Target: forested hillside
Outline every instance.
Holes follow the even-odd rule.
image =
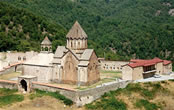
[[[89,47],[95,49],[99,57],[103,57],[104,56],[109,59],[120,59],[125,60],[131,58],[149,58],[158,57],[166,59],[174,60],[174,16],[174,12],[171,10],[174,9],[174,0],[2,0],[0,1],[7,1],[15,6],[27,9],[36,14],[42,16],[48,20],[53,23],[61,24],[68,31],[76,19],[77,19],[87,33],[89,37]]]
[[[22,9],[19,9],[9,5],[5,3],[0,2],[0,51],[14,50],[21,51],[27,51],[32,50],[39,51],[40,46],[40,42],[44,39],[45,36],[51,37],[50,38],[53,42],[53,49],[55,50],[57,45],[59,44],[60,45],[64,44],[65,39],[64,37],[66,32],[64,28],[58,25],[56,25],[46,22],[48,21],[40,17],[36,16],[29,12]]]

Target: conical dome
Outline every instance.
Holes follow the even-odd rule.
[[[87,35],[78,22],[77,20],[70,30],[66,36],[66,38],[76,39],[80,39],[85,38],[85,39],[89,37]]]
[[[41,44],[44,45],[51,45],[52,44],[50,40],[49,40],[47,36],[46,36],[42,42]]]

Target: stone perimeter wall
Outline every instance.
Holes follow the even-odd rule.
[[[122,71],[122,66],[130,63],[128,62],[130,61],[111,61],[103,60],[99,60],[100,64],[99,62],[100,65],[100,69],[104,71]]]
[[[16,81],[12,81],[4,80],[0,80],[0,88],[4,88],[13,89],[17,89],[18,88],[17,83]]]
[[[100,86],[95,88],[85,90],[79,91],[81,90],[75,90],[71,89],[63,88],[50,84],[41,83],[37,82],[32,82],[31,90],[32,89],[36,89],[48,91],[53,92],[59,91],[60,93],[61,94],[72,100],[72,101],[76,103],[77,106],[82,106],[86,104],[90,103],[95,100],[99,98],[105,93],[113,90],[117,90],[119,88],[124,88],[132,81],[123,81],[121,82],[111,82]],[[0,80],[0,88],[18,89],[18,85],[16,81]]]
[[[22,64],[20,64],[18,65],[9,67],[4,70],[0,71],[0,75],[6,74],[19,71],[22,71]]]
[[[103,85],[99,87],[94,88],[80,91],[81,90],[76,90],[63,88],[57,87],[52,85],[46,84],[41,83],[33,82],[33,88],[47,91],[54,92],[59,91],[60,93],[61,94],[72,100],[72,101],[76,103],[77,106],[82,106],[86,104],[90,103],[95,100],[101,97],[105,93],[113,90],[117,90],[119,88],[124,88],[132,81],[123,81],[121,82],[113,82]]]

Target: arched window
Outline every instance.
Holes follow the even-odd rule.
[[[24,61],[26,61],[26,57],[24,55],[23,60]]]
[[[20,55],[18,58],[18,61],[22,60],[21,59]]]
[[[44,51],[44,47],[42,47],[42,51]]]
[[[48,51],[48,47],[45,47],[45,51]]]
[[[53,49],[50,47],[49,50],[50,51]]]

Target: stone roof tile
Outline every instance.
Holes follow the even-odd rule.
[[[50,40],[49,40],[47,36],[46,36],[42,42],[42,43],[40,44],[45,45],[43,44],[50,45],[52,44]]]
[[[83,60],[89,60],[94,50],[92,49],[85,49],[85,50],[82,55],[80,59]]]
[[[70,30],[66,36],[66,38],[76,39],[87,38],[88,36],[87,35],[78,22],[77,20]]]

